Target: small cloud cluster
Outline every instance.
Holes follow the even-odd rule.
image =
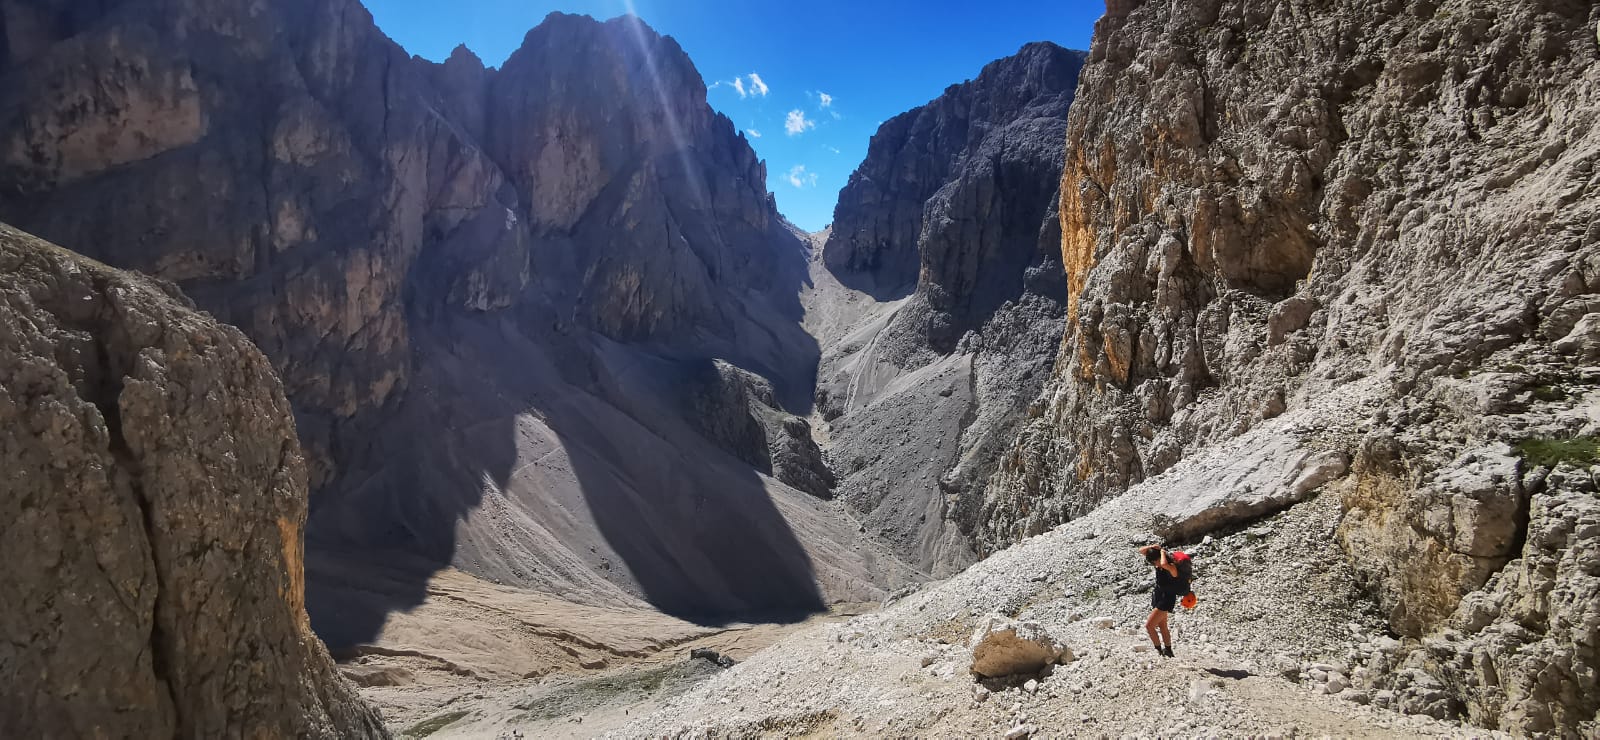
[[[834,120],[842,120],[840,113],[833,107],[834,97],[830,94],[818,91],[813,93],[808,91],[808,95],[812,96],[816,99],[818,110],[827,113]]]
[[[713,84],[712,88],[727,86],[732,87],[741,99],[749,97],[766,97],[770,89],[758,73],[753,72],[742,77],[737,77],[730,81],[719,81]]]
[[[788,172],[786,177],[789,183],[796,188],[815,187],[818,181],[818,177],[816,173],[808,172],[805,165],[795,165]]]
[[[769,92],[769,87],[762,79],[759,74],[753,72],[748,75],[750,83],[751,94],[761,97],[766,97]]]
[[[806,118],[804,111],[797,109],[793,109],[786,114],[785,127],[786,133],[790,136],[796,136],[816,127],[815,122]]]
[[[752,128],[746,130],[747,135],[751,138],[759,139],[763,136],[760,131],[756,129]]]

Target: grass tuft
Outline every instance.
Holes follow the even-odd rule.
[[[1566,391],[1559,386],[1551,385],[1540,385],[1532,388],[1532,396],[1537,400],[1544,402],[1554,402],[1566,399],[1568,395]]]
[[[1520,442],[1515,445],[1516,452],[1531,464],[1552,467],[1562,463],[1568,463],[1579,466],[1588,466],[1600,463],[1600,437],[1576,437],[1563,439],[1533,439]]]
[[[453,711],[430,718],[417,723],[403,733],[403,737],[424,738],[467,716],[468,711]]]

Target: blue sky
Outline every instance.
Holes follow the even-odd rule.
[[[1094,21],[1104,12],[1104,0],[997,0],[975,4],[972,0],[814,0],[807,2],[759,0],[455,0],[365,0],[380,27],[410,52],[439,62],[463,42],[491,66],[499,66],[521,42],[525,32],[555,10],[606,19],[633,11],[661,33],[673,36],[688,53],[708,85],[710,104],[734,120],[769,167],[768,189],[775,193],[780,211],[801,227],[814,232],[830,222],[839,191],[865,155],[869,139],[882,121],[936,97],[947,86],[974,77],[987,62],[1013,53],[1027,41],[1048,40],[1070,48],[1087,49]]]

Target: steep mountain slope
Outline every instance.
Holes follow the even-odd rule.
[[[313,577],[370,570],[311,585],[316,628],[336,646],[371,640],[390,613],[423,601],[429,574],[449,563],[477,576],[596,604],[650,606],[711,622],[735,615],[799,616],[834,602],[873,599],[906,573],[827,504],[768,476],[769,471],[812,490],[821,474],[801,442],[819,350],[799,324],[808,248],[774,210],[762,165],[729,121],[706,106],[704,84],[681,49],[637,20],[551,15],[500,70],[487,70],[464,48],[440,65],[405,57],[354,0],[178,2],[126,0],[89,6],[45,0],[4,0],[5,43],[0,82],[0,216],[99,259],[165,276],[259,344],[282,376],[310,457],[314,492],[309,532]]]
[[[1316,400],[1350,393],[1356,379],[1374,379],[1369,417],[1351,429],[1307,442],[1354,464],[1331,488],[1344,499],[1337,540],[1397,635],[1416,639],[1396,661],[1372,670],[1367,687],[1440,686],[1434,710],[1521,732],[1593,733],[1600,656],[1593,638],[1600,611],[1593,559],[1594,373],[1600,264],[1600,74],[1595,31],[1600,9],[1582,2],[1249,3],[1213,1],[1179,4],[1112,2],[1101,24],[1071,121],[1061,198],[1062,254],[1071,293],[1066,338],[1042,407],[988,485],[977,531],[983,546],[1004,546],[1081,514],[1185,458]],[[1195,529],[1156,527],[1163,535],[1194,537]]]
[[[0,733],[8,737],[386,737],[378,716],[339,678],[325,648],[311,632],[304,607],[303,534],[307,496],[305,470],[287,401],[264,356],[237,331],[201,314],[170,285],[118,272],[0,224],[0,459],[6,472],[0,503],[0,554],[8,564],[0,573]]]
[[[884,123],[843,191],[807,296],[807,326],[825,347],[816,392],[839,482],[837,493],[878,537],[909,562],[940,577],[960,569],[976,558],[968,540],[982,488],[1023,412],[1046,378],[1061,330],[1066,294],[1057,250],[1056,184],[1063,162],[1064,126],[1084,54],[1037,42],[985,67],[975,79],[948,89],[937,99]]]

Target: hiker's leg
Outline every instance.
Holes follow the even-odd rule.
[[[1156,610],[1157,629],[1164,644],[1170,647],[1173,643],[1168,628],[1168,614],[1164,611]]]
[[[1155,647],[1159,649],[1162,645],[1158,637],[1157,626],[1162,620],[1162,616],[1165,613],[1158,609],[1153,609],[1145,624],[1147,632]]]

